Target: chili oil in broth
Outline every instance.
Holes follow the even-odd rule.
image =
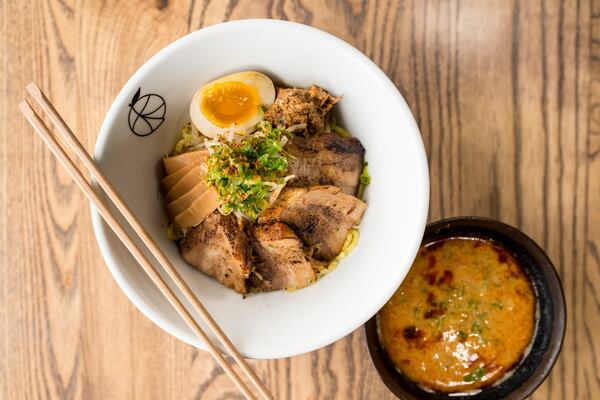
[[[381,342],[388,355],[399,371],[419,385],[439,392],[462,392],[476,389],[492,384],[520,362],[532,338],[535,320],[535,296],[529,280],[512,255],[489,241],[456,238],[433,243],[421,248],[411,269],[399,289],[378,314],[378,324]]]

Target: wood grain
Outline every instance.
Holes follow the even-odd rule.
[[[287,19],[310,24],[339,36],[367,54],[390,76],[407,100],[421,128],[429,159],[431,178],[430,220],[459,215],[491,216],[520,227],[542,245],[558,267],[567,297],[568,326],[562,354],[550,377],[534,395],[534,399],[600,399],[600,145],[600,0],[486,0],[402,0],[325,1],[321,0],[139,1],[62,0],[0,1],[1,122],[0,165],[1,280],[0,287],[0,399],[239,399],[234,387],[208,356],[172,338],[143,317],[122,294],[104,265],[91,230],[89,205],[15,109],[25,84],[34,78],[46,91],[88,149],[92,149],[105,112],[128,77],[157,50],[190,31],[225,20],[255,17]],[[380,381],[368,357],[362,329],[322,350],[290,359],[251,363],[279,399],[393,399]]]

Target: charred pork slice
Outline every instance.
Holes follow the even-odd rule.
[[[345,193],[355,195],[359,183],[359,179],[363,166],[365,149],[357,138],[345,138],[333,133],[324,133],[308,139],[294,135],[284,149],[292,156],[288,158],[288,174],[292,174],[296,177],[289,182],[289,186],[301,187],[315,185],[332,185],[340,187]]]
[[[267,110],[264,118],[275,126],[282,127],[287,127],[299,124],[307,124],[306,132],[309,136],[317,132],[322,132],[325,128],[328,113],[333,106],[338,102],[340,98],[331,96],[328,92],[314,85],[306,89],[298,88],[278,88],[276,100]]]
[[[260,290],[268,291],[286,289],[297,289],[305,287],[316,278],[314,261],[305,255],[302,242],[288,226],[280,222],[276,222],[272,224],[253,226],[250,230],[250,235],[253,241],[256,258],[254,275],[251,280],[253,286]]]
[[[314,186],[309,188],[286,188],[279,197],[273,206],[265,211],[259,218],[259,223],[271,223],[275,221],[280,221],[289,225],[306,244],[314,248],[313,256],[320,260],[329,261],[339,254],[350,230],[361,218],[367,205],[355,197],[342,192],[340,188],[332,186]]]
[[[183,258],[193,267],[210,276],[239,293],[243,294],[247,293],[246,281],[250,274],[249,253],[249,242],[243,226],[242,221],[231,215],[223,216],[217,210],[206,218],[202,223],[188,231],[184,239],[180,242],[179,249]]]

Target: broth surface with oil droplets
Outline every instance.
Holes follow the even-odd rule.
[[[503,249],[488,241],[456,238],[437,242],[421,248],[410,271],[399,289],[378,314],[378,325],[381,342],[385,350],[399,371],[421,386],[442,392],[461,392],[480,388],[492,384],[519,363],[532,338],[535,320],[535,297],[529,281],[513,256]]]

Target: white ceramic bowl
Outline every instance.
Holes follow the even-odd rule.
[[[211,26],[181,38],[156,54],[135,73],[120,92],[105,118],[95,149],[97,163],[242,354],[251,358],[267,359],[293,356],[323,347],[349,334],[376,313],[391,296],[405,277],[417,252],[425,227],[429,197],[428,169],[421,136],[409,108],[395,86],[377,66],[363,54],[345,42],[320,30],[299,24],[273,20],[243,20]],[[372,182],[365,193],[368,207],[361,224],[359,245],[333,271],[309,287],[294,292],[280,291],[243,297],[187,265],[180,256],[176,247],[165,235],[167,220],[158,193],[161,157],[173,148],[179,128],[188,121],[189,101],[196,90],[203,84],[220,76],[243,70],[258,70],[281,82],[295,86],[319,85],[344,99],[336,106],[338,115],[347,129],[364,144]],[[96,212],[92,210],[95,233],[105,260],[117,283],[139,310],[164,330],[184,341],[200,348],[205,348],[151,282]],[[145,115],[138,120],[132,104],[134,109]]]

